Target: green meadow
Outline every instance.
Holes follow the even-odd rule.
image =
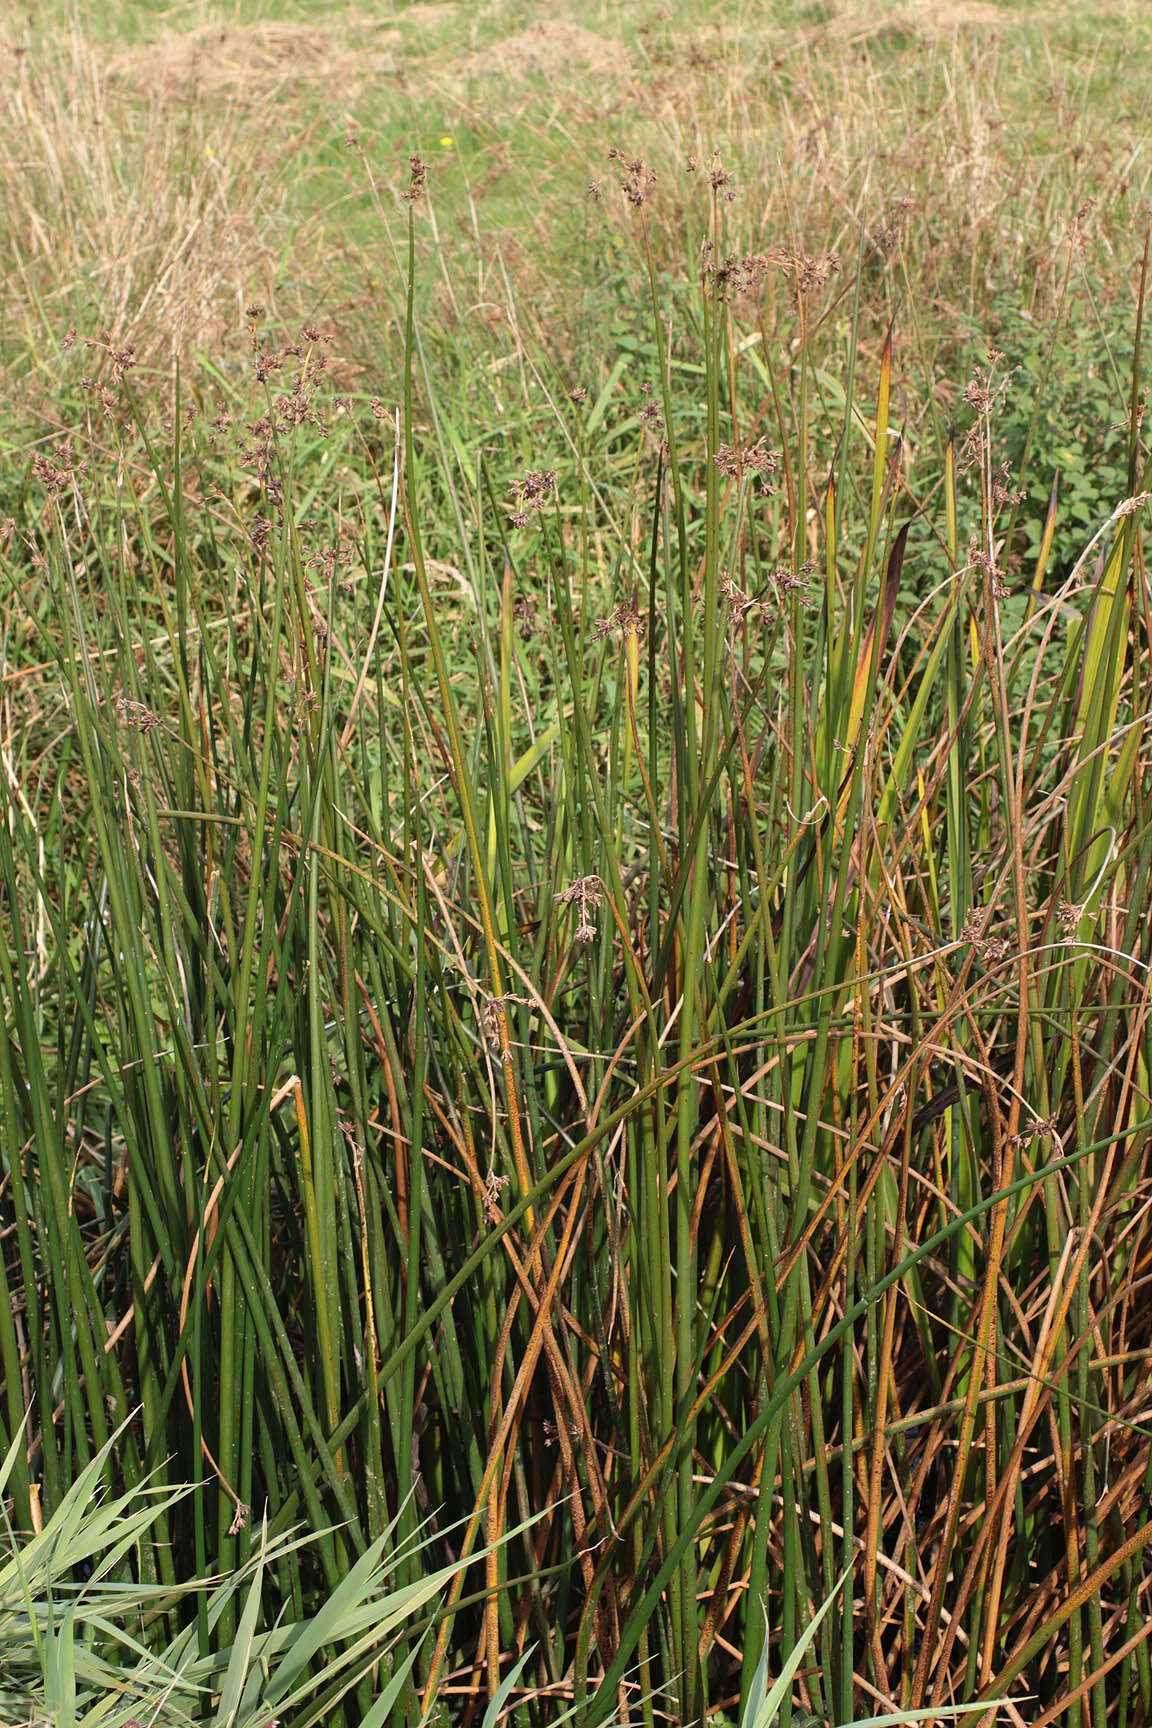
[[[0,15],[0,1726],[114,1728],[614,1724],[789,1728],[912,1722],[1138,1728],[1152,1720],[1152,596],[1143,541],[1152,465],[1144,424],[1152,178],[1152,17],[1139,5],[963,3],[401,0],[65,7]]]

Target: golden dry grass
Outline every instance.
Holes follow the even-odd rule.
[[[251,104],[300,93],[310,87],[341,91],[345,100],[354,99],[366,83],[397,75],[403,62],[404,36],[399,29],[353,12],[341,13],[338,27],[283,20],[247,24],[223,23],[191,30],[165,30],[151,40],[112,51],[107,60],[110,76],[150,98],[158,96]]]
[[[651,211],[655,243],[672,269],[680,267],[693,194],[684,165],[720,147],[736,178],[733,244],[855,254],[862,231],[900,239],[890,270],[892,305],[914,285],[926,338],[957,336],[1007,291],[1042,318],[1057,296],[1076,211],[1093,206],[1080,228],[1105,299],[1130,292],[1140,206],[1148,191],[1146,85],[1126,85],[1124,103],[1099,101],[1091,90],[1110,54],[1138,55],[1148,31],[1129,7],[1114,4],[1095,15],[1108,47],[1076,46],[1070,8],[1029,11],[979,0],[938,7],[919,0],[868,8],[846,0],[771,10],[717,10],[700,18],[662,6],[622,10],[556,2],[530,16],[499,3],[480,11],[454,4],[363,7],[311,20],[241,21],[209,7],[176,28],[165,14],[144,40],[96,39],[93,19],[62,28],[11,22],[0,118],[0,155],[8,166],[0,207],[0,265],[8,288],[1,337],[12,372],[28,387],[54,384],[67,331],[136,344],[137,360],[169,374],[175,356],[243,354],[243,307],[257,299],[274,319],[326,318],[350,378],[386,366],[396,281],[358,160],[342,146],[355,132],[388,200],[401,188],[412,148],[429,158],[444,316],[511,299],[572,352],[588,340],[586,294],[605,264],[589,262],[615,209],[587,210],[589,181],[612,185],[607,146],[643,152],[661,176]]]

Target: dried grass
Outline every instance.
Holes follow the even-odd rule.
[[[338,27],[321,28],[283,20],[258,22],[244,27],[223,25],[191,32],[169,32],[148,43],[133,45],[114,54],[107,63],[110,78],[148,96],[209,97],[244,102],[261,101],[293,84],[308,84],[337,88],[347,97],[366,83],[398,72],[403,39],[400,31],[353,16],[342,16]]]
[[[457,67],[457,77],[509,77],[535,80],[543,77],[551,81],[562,78],[574,68],[599,79],[626,79],[632,74],[632,59],[623,41],[600,34],[565,19],[538,20],[513,36],[469,55]]]
[[[386,23],[359,9],[317,25],[274,22],[166,31],[149,43],[100,50],[81,33],[35,33],[34,45],[12,59],[8,99],[0,113],[0,152],[11,169],[0,197],[0,264],[9,285],[8,337],[59,336],[75,321],[84,335],[107,327],[157,365],[235,337],[250,298],[289,319],[326,313],[323,304],[278,305],[274,279],[289,251],[293,281],[324,298],[336,257],[342,259],[341,307],[372,301],[371,343],[378,353],[382,306],[334,207],[314,199],[315,225],[288,232],[287,209],[310,201],[299,185],[305,143],[361,129],[374,169],[385,179],[411,148],[470,131],[468,269],[478,249],[510,270],[517,299],[543,308],[554,334],[575,342],[581,306],[568,307],[570,275],[557,271],[554,239],[597,227],[583,212],[588,181],[603,176],[605,146],[625,141],[659,166],[660,188],[651,213],[657,250],[678,257],[691,191],[682,164],[725,144],[756,244],[853,253],[861,232],[891,232],[898,207],[909,270],[932,284],[926,306],[956,324],[1006,281],[1025,282],[1035,311],[1054,296],[1070,223],[1081,202],[1096,194],[1093,227],[1115,248],[1145,187],[1140,119],[1082,109],[1057,88],[1074,73],[1019,54],[1004,30],[1007,13],[987,0],[907,0],[866,8],[856,0],[829,0],[789,28],[728,11],[703,22],[655,13],[628,30],[606,11],[588,28],[556,6],[541,8],[527,26],[493,41],[494,20],[447,3],[392,10]],[[443,266],[455,272],[455,235],[444,232]],[[1036,86],[1030,106],[1018,101],[1021,80]],[[1018,121],[1001,124],[1000,98]],[[1099,190],[1110,156],[1116,170]]]
[[[146,101],[122,88],[113,66],[85,38],[74,32],[22,57],[0,113],[0,153],[19,170],[6,176],[0,200],[0,266],[9,285],[7,315],[54,353],[69,324],[82,316],[94,326],[81,334],[110,329],[119,343],[135,343],[139,360],[167,365],[177,353],[210,346],[225,328],[237,329],[245,301],[271,274],[270,223],[286,196],[285,141],[253,125],[236,107]]]
[[[930,0],[908,0],[908,3],[883,8],[856,4],[837,4],[832,7],[827,23],[830,33],[839,40],[858,44],[879,36],[899,31],[927,40],[949,38],[961,32],[1003,30],[1010,24],[1003,7],[988,0],[945,0],[937,5]]]

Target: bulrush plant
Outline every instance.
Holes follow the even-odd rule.
[[[670,283],[650,247],[649,216],[677,173],[614,147],[594,210],[631,228],[646,332],[598,378],[566,378],[562,357],[520,342],[499,426],[473,417],[485,373],[447,394],[420,338],[429,174],[413,157],[400,262],[407,333],[398,407],[331,395],[321,328],[279,341],[250,308],[251,384],[177,401],[165,427],[132,371],[26,490],[7,538],[2,799],[0,1404],[13,1526],[47,1529],[78,1479],[157,1496],[116,1577],[159,1593],[137,1636],[150,1659],[177,1640],[229,1720],[231,1651],[321,1618],[352,1576],[437,1612],[428,1632],[364,1617],[353,1682],[332,1691],[329,1720],[476,1719],[769,1723],[932,1720],[956,1712],[1126,1728],[1149,1715],[1149,1361],[1147,588],[1141,535],[1150,464],[1140,437],[1141,277],[1132,361],[1126,489],[1071,557],[1056,491],[1036,563],[1021,566],[997,424],[1013,378],[994,354],[966,384],[963,425],[910,449],[899,423],[901,314],[878,344],[866,334],[868,232],[854,256],[742,245],[738,180],[719,156],[692,164],[679,191],[696,249],[688,278]],[[332,1650],[310,1634],[293,1675]]]

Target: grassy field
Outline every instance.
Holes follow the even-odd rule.
[[[1152,1717],[1152,1179],[1150,597],[1142,537],[1152,462],[1143,434],[1152,20],[1139,6],[550,4],[182,5],[121,4],[3,14],[0,357],[0,1348],[0,1723],[272,1724],[709,1722],[787,1728],[887,1719],[1138,1728]]]

